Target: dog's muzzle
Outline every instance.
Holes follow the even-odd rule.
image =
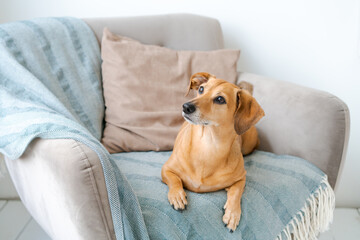
[[[196,105],[190,102],[186,102],[188,103],[183,104],[183,110],[182,115],[185,119],[188,122],[195,125],[208,125],[213,124],[211,123],[213,122],[202,119],[200,109],[197,109]]]
[[[183,105],[183,112],[186,114],[190,114],[196,111],[196,106],[193,104],[189,102],[188,102],[184,104]]]

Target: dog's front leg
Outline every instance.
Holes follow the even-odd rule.
[[[244,176],[241,180],[233,184],[233,185],[226,189],[227,191],[227,200],[225,206],[224,204],[225,213],[223,216],[223,221],[225,225],[230,231],[231,232],[235,231],[235,230],[239,223],[241,215],[241,198],[244,190],[246,178],[246,176]]]
[[[168,196],[168,200],[175,210],[182,210],[186,208],[187,204],[186,194],[183,188],[182,182],[180,178],[174,173],[169,170],[165,170],[163,167],[162,172],[162,180],[168,185],[169,189]]]

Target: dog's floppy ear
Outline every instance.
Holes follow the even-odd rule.
[[[263,110],[258,103],[255,98],[254,98],[250,95],[248,91],[239,89],[237,92],[237,108],[235,112],[234,119],[234,128],[238,135],[240,135],[247,131],[250,127],[256,124],[265,114]]]
[[[185,96],[187,96],[192,88],[197,90],[202,83],[206,82],[210,79],[213,78],[217,78],[213,75],[205,72],[200,72],[193,74],[190,79],[190,81],[187,92]]]

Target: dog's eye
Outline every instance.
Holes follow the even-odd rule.
[[[202,94],[204,90],[204,87],[202,86],[200,86],[199,90],[199,94]]]
[[[226,102],[224,98],[225,97],[219,96],[214,99],[214,103],[221,104],[226,104]]]

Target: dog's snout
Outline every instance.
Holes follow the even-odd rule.
[[[191,114],[191,113],[195,112],[196,108],[195,105],[189,102],[188,102],[184,104],[183,105],[183,112],[187,114]]]

